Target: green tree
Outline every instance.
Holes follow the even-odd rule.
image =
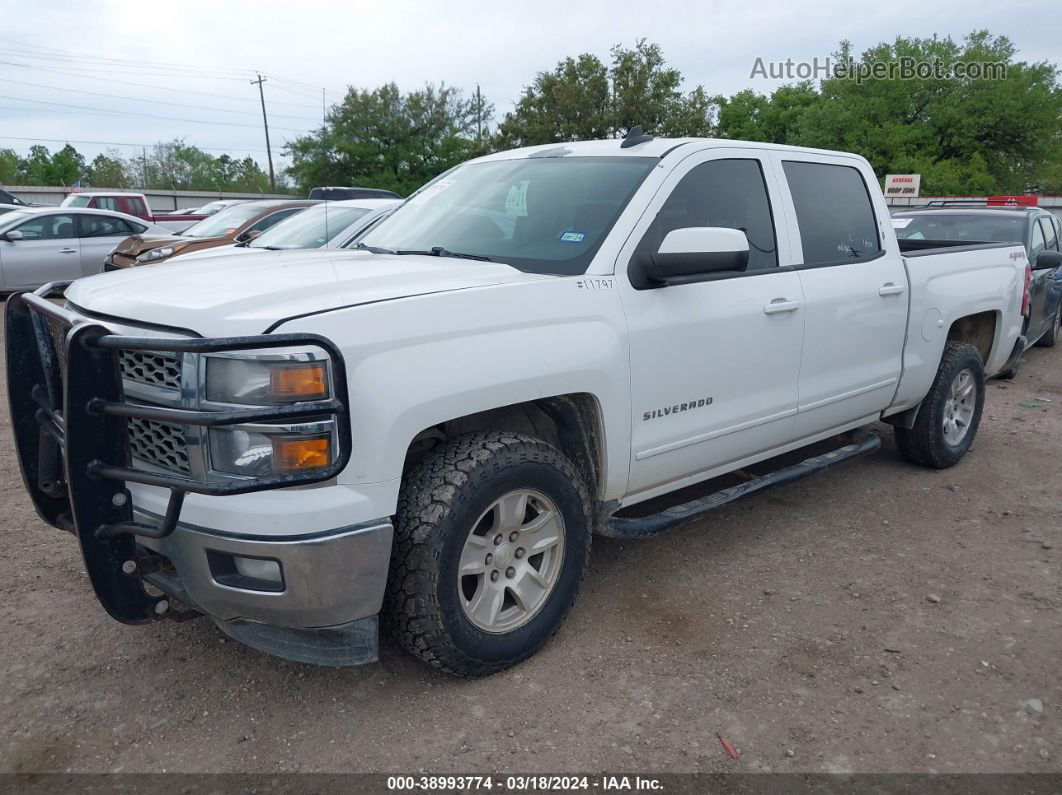
[[[287,172],[304,191],[316,185],[358,185],[384,188],[407,194],[445,170],[475,154],[480,148],[476,140],[477,122],[494,114],[492,106],[466,99],[460,90],[449,86],[428,84],[422,89],[403,94],[394,82],[372,90],[350,88],[342,102],[332,108],[323,126],[314,133],[292,140],[285,150],[292,160]]]
[[[0,184],[18,184],[21,178],[22,168],[21,170],[22,160],[16,152],[9,148],[0,149]]]
[[[495,144],[498,148],[613,137],[636,125],[653,134],[704,135],[711,133],[715,103],[700,86],[686,96],[681,92],[682,76],[677,69],[667,68],[661,47],[641,39],[630,49],[618,45],[612,48],[610,65],[606,66],[596,55],[586,54],[560,61],[552,71],[540,72],[525,90],[513,111],[501,122]]]
[[[90,185],[95,188],[126,188],[131,186],[132,181],[128,175],[126,164],[121,158],[117,151],[111,150],[107,154],[102,153],[96,156],[88,167],[87,174]]]

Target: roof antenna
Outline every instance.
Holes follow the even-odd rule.
[[[625,135],[621,144],[621,148],[629,148],[653,140],[653,136],[644,133],[643,128],[639,125],[635,125],[629,129]]]

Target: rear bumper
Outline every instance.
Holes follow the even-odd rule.
[[[160,539],[138,538],[138,544],[166,557],[173,567],[144,575],[148,582],[221,622],[240,620],[293,629],[332,627],[376,615],[380,611],[387,577],[393,532],[389,518],[316,534],[283,538],[221,534],[179,522],[172,534]],[[236,558],[275,562],[280,574],[280,583],[240,576],[232,564]],[[144,521],[158,521],[159,517],[143,514]]]

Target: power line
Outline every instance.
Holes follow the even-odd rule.
[[[69,103],[62,103],[29,99],[0,94],[0,99],[4,99],[67,108],[73,108],[87,111],[91,114],[108,114],[191,123],[246,128],[255,128],[255,125],[221,121],[213,121],[165,116],[153,114],[97,108]],[[275,129],[304,134],[312,132],[313,131],[279,127]]]
[[[129,143],[123,142],[64,139],[51,139],[0,135],[0,140],[14,140],[41,143],[51,143],[74,144],[106,146],[120,146],[140,149],[149,146],[154,146],[158,144]],[[265,153],[263,149],[230,149],[202,146],[196,146],[195,148],[206,151],[218,151],[228,153],[254,152]]]
[[[233,110],[218,108],[208,108],[201,105],[193,105],[185,103],[179,103],[98,92],[81,89],[72,89],[43,84],[14,80],[7,78],[0,78],[0,82],[11,83],[19,85],[60,91],[70,93],[85,94],[137,102],[143,102],[222,113],[251,114],[256,112],[252,110]],[[285,118],[303,121],[317,121],[309,117],[274,114],[278,118]]]
[[[119,84],[152,89],[158,91],[166,91],[233,101],[248,102],[254,102],[251,98],[197,91],[189,89],[181,89],[164,86],[106,78],[107,83]],[[104,80],[105,78],[83,75],[78,72],[74,72],[46,67],[23,64],[0,60],[0,65],[12,66],[34,70],[98,81]],[[316,110],[316,105],[286,102],[275,102],[273,103],[293,107],[308,108]]]

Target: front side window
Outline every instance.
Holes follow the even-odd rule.
[[[119,211],[119,202],[117,198],[111,197],[97,197],[95,205],[96,209],[102,209],[116,212]]]
[[[67,198],[63,203],[64,206],[77,207],[88,207],[91,201],[91,197],[83,195],[75,195]]]
[[[1029,255],[1030,261],[1034,261],[1039,254],[1045,250],[1046,246],[1045,238],[1042,227],[1034,221],[1032,225],[1032,234]]]
[[[19,225],[16,229],[21,232],[25,241],[34,240],[50,240],[75,238],[76,236],[73,216],[64,214],[51,214],[36,217]]]
[[[696,166],[684,176],[668,197],[636,249],[635,257],[658,252],[663,239],[673,230],[690,227],[727,227],[745,232],[749,245],[748,271],[761,270],[777,267],[778,261],[773,216],[760,163],[753,159],[723,159],[709,161]]]
[[[456,253],[505,263],[525,272],[571,276],[584,273],[624,207],[658,159],[629,156],[573,157],[561,155],[472,163],[456,167],[420,190],[358,241],[363,246],[383,252],[410,253]]]
[[[1057,234],[1051,219],[1043,217],[1039,220],[1042,225],[1045,239],[1045,246],[1047,250],[1055,251],[1059,250],[1059,243]]]
[[[794,203],[801,240],[804,265],[819,265],[840,264],[876,256],[881,250],[875,215],[868,190],[859,171],[854,167],[801,161],[783,161],[783,168]]]

